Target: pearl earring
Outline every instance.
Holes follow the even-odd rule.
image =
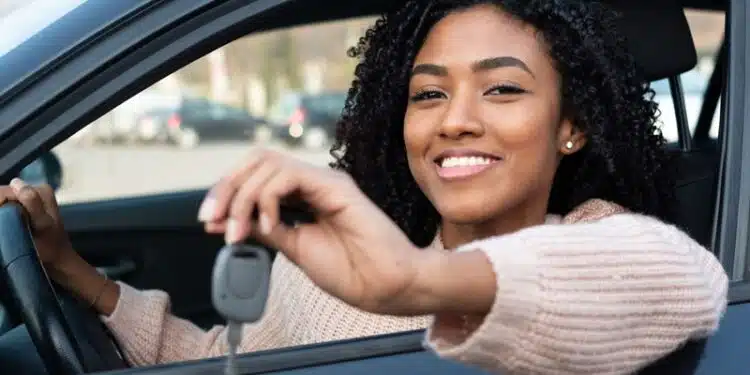
[[[574,145],[575,144],[571,141],[568,141],[565,145],[566,149],[571,150],[573,149]]]

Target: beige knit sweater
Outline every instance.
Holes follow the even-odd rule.
[[[257,324],[246,325],[240,350],[244,352],[428,328],[426,344],[440,356],[508,374],[623,374],[632,373],[674,350],[688,340],[707,336],[715,331],[726,306],[728,278],[714,256],[678,229],[649,217],[625,212],[618,206],[599,200],[593,200],[583,204],[564,218],[549,215],[545,224],[471,243],[455,251],[481,249],[490,260],[496,273],[497,293],[492,309],[486,316],[393,317],[376,315],[358,310],[325,293],[311,282],[302,271],[281,255],[277,256],[272,271],[270,293],[264,316]],[[163,291],[139,291],[121,282],[120,298],[114,312],[103,319],[119,341],[126,356],[133,365],[145,365],[226,355],[225,328],[219,325],[207,331],[169,313],[169,298]]]

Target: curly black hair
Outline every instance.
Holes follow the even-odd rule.
[[[392,218],[416,245],[425,246],[433,239],[440,221],[439,214],[417,185],[408,167],[403,136],[403,124],[408,96],[408,85],[412,64],[430,28],[448,13],[482,4],[492,4],[537,29],[560,73],[563,114],[587,135],[587,143],[579,152],[563,158],[555,176],[549,203],[549,213],[565,214],[588,199],[599,198],[617,203],[633,211],[669,220],[674,194],[674,180],[663,136],[655,124],[658,111],[650,86],[627,51],[624,38],[615,32],[617,13],[606,6],[592,1],[556,0],[408,0],[399,8],[381,16],[349,52],[350,56],[360,59],[337,130],[331,153],[335,160],[330,166],[349,173],[362,191]]]

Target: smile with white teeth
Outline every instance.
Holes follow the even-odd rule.
[[[471,156],[465,157],[447,157],[442,159],[439,164],[441,168],[463,167],[470,166],[475,166],[488,165],[494,162],[494,159],[478,156]]]

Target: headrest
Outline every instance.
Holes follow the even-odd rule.
[[[649,80],[656,80],[679,74],[691,69],[697,64],[697,56],[689,26],[681,5],[675,0],[601,0],[620,13],[618,29],[627,38],[630,52],[634,55],[637,64]],[[403,0],[291,0],[283,3],[256,23],[253,31],[266,30],[293,25],[336,20],[354,17],[371,16],[384,13]]]
[[[678,75],[694,68],[697,63],[697,54],[687,19],[681,6],[674,1],[656,0],[605,0],[605,3],[620,13],[617,26],[620,33],[627,39],[628,49],[635,59],[637,66],[642,69],[648,80],[652,81]]]

